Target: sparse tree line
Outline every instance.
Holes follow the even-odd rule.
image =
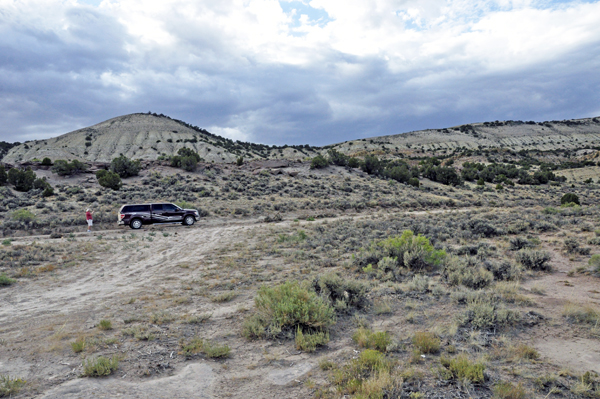
[[[423,177],[442,184],[455,186],[462,185],[464,181],[477,181],[479,185],[483,185],[487,182],[514,186],[515,182],[524,185],[535,185],[546,184],[550,182],[566,182],[566,177],[555,175],[552,170],[560,169],[561,165],[541,164],[539,169],[532,174],[528,171],[531,166],[530,164],[524,165],[520,168],[513,164],[503,164],[493,163],[489,164],[465,162],[460,172],[452,166],[454,160],[448,159],[443,166],[442,161],[436,157],[427,157],[420,160],[418,166],[410,166],[402,160],[382,160],[374,155],[368,155],[361,159],[350,157],[333,149],[328,149],[327,156],[320,154],[311,159],[310,169],[322,169],[330,165],[345,166],[352,168],[359,168],[368,174],[382,177],[418,187],[419,183],[418,177]]]
[[[42,196],[47,197],[54,195],[54,191],[50,184],[44,179],[35,177],[37,176],[30,167],[25,169],[13,168],[6,169],[3,165],[0,165],[0,186],[9,185],[13,186],[17,191],[26,192],[35,189],[42,190]]]

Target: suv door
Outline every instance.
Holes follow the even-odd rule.
[[[168,222],[169,220],[167,215],[163,208],[164,204],[152,204],[152,218],[154,222]]]
[[[182,221],[185,213],[184,210],[180,208],[173,204],[162,204],[163,208],[164,215],[168,217],[170,222],[171,221],[176,222],[178,221]]]

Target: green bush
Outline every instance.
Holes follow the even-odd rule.
[[[340,166],[344,166],[348,165],[349,158],[346,155],[339,152],[334,149],[329,149],[328,152],[328,162],[335,165]]]
[[[115,158],[111,161],[110,170],[112,172],[118,174],[120,178],[125,178],[138,175],[141,168],[140,160],[132,160],[123,155],[122,155],[117,158]]]
[[[296,282],[287,282],[281,285],[274,287],[263,286],[259,288],[255,301],[257,312],[245,322],[243,334],[248,338],[267,337],[273,337],[285,333],[295,333],[299,328],[304,332],[314,332],[319,331],[326,332],[335,322],[335,311],[324,299],[308,288]]]
[[[113,190],[119,190],[122,186],[121,177],[116,173],[102,169],[96,172],[96,176],[99,184],[104,187],[109,188]]]
[[[36,219],[36,215],[34,214],[30,211],[26,209],[20,209],[15,211],[11,214],[11,218],[18,221],[25,222],[30,222]]]
[[[51,166],[52,164],[52,162],[50,158],[46,157],[42,159],[41,165],[47,166]]]
[[[0,186],[3,186],[7,184],[8,180],[8,176],[5,169],[4,165],[1,165],[0,163]]]
[[[88,359],[84,364],[83,376],[90,377],[95,377],[106,376],[111,374],[117,369],[119,364],[119,360],[117,356],[113,356],[112,358],[108,358],[101,356],[93,360]]]
[[[53,165],[51,169],[52,172],[57,174],[60,176],[71,175],[81,173],[87,169],[87,165],[77,160],[73,160],[71,163],[65,160],[56,160]]]
[[[484,376],[485,365],[481,363],[475,363],[470,361],[466,355],[460,355],[454,358],[447,358],[443,357],[440,359],[441,365],[451,372],[451,377],[458,380],[467,380],[472,383],[479,383],[484,382],[485,377]]]
[[[312,158],[311,162],[310,169],[321,169],[326,167],[329,166],[329,161],[322,155],[320,154]]]
[[[17,191],[27,192],[33,188],[34,181],[36,180],[36,176],[34,172],[29,167],[25,170],[20,170],[16,168],[11,168],[8,172],[7,176],[8,183],[14,186]]]
[[[356,168],[360,167],[360,161],[358,158],[352,157],[348,159],[348,166],[352,168]]]
[[[3,273],[1,274],[0,275],[0,286],[8,286],[13,284],[16,283],[16,280],[10,278]]]
[[[54,195],[54,190],[51,186],[47,186],[42,193],[42,196],[45,197],[49,197]]]
[[[12,378],[7,375],[0,375],[0,397],[12,397],[17,394],[24,385],[25,385],[26,381],[18,378]]]
[[[241,155],[240,157],[236,158],[236,165],[238,166],[242,166],[244,163],[244,159]]]
[[[420,186],[420,182],[418,178],[414,177],[409,179],[408,184],[410,185],[418,188]]]
[[[186,156],[181,158],[180,162],[181,166],[181,168],[189,172],[191,172],[195,170],[197,166],[197,161],[195,157],[190,156]]]
[[[593,267],[596,272],[600,273],[600,256],[599,254],[595,254],[593,255],[592,255],[588,262],[589,265]]]
[[[575,204],[580,205],[579,197],[576,194],[572,193],[566,193],[568,194],[564,194],[561,198],[561,205]]]
[[[377,156],[371,155],[367,155],[364,159],[364,161],[360,164],[362,170],[367,173],[375,175],[379,174],[382,168],[382,166],[381,162]]]

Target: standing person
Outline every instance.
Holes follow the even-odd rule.
[[[88,229],[87,232],[91,232],[91,228],[93,224],[93,216],[92,218],[93,212],[89,209],[90,208],[86,209],[86,220],[88,225]]]

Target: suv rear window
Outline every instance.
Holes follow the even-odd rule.
[[[146,212],[150,212],[150,206],[148,205],[128,205],[123,208],[122,213],[127,213]]]

